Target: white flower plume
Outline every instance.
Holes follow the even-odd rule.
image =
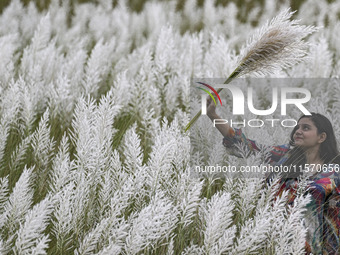
[[[305,41],[303,39],[310,34],[317,31],[318,27],[299,25],[300,20],[289,20],[295,12],[290,12],[289,8],[280,13],[274,18],[259,29],[248,42],[246,47],[242,50],[240,63],[232,76],[240,76],[251,72],[257,74],[268,74],[274,71],[284,69],[292,66],[301,61],[306,54],[309,44]]]

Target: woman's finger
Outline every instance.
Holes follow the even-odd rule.
[[[209,107],[211,103],[211,101],[213,100],[209,99],[207,101],[207,107]]]
[[[210,104],[212,100],[211,97],[208,97],[207,100],[207,105],[209,105]]]

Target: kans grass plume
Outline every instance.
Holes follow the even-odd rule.
[[[269,22],[268,22],[259,29],[248,42],[246,46],[241,52],[241,59],[237,67],[224,83],[227,84],[237,77],[250,73],[266,75],[292,66],[298,63],[307,55],[307,51],[309,47],[309,43],[303,40],[305,37],[317,30],[317,27],[311,26],[299,25],[300,20],[290,20],[292,16],[295,12],[291,12],[289,8],[280,13]],[[191,127],[201,115],[201,111],[199,111],[186,127],[185,131],[189,130]],[[224,88],[221,88],[216,92],[218,93]]]

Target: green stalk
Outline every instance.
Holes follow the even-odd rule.
[[[237,67],[233,72],[227,79],[223,84],[228,84],[240,74],[240,70],[239,70],[241,65]],[[200,110],[194,117],[186,126],[185,128],[185,132],[189,130],[194,123],[198,120],[201,115],[202,111]],[[219,88],[217,91],[218,95],[223,89],[223,88]]]

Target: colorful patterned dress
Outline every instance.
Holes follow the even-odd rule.
[[[306,254],[312,253],[315,254],[340,254],[340,202],[340,177],[338,168],[335,172],[334,165],[330,164],[326,167],[328,171],[317,173],[309,179],[308,187],[308,191],[311,195],[312,200],[307,206],[305,221],[306,227],[308,228],[306,242]],[[237,145],[244,145],[248,147],[249,151],[260,151],[260,146],[253,140],[247,139],[240,129],[230,129],[229,135],[223,139],[223,144],[233,156],[241,156]],[[268,157],[269,163],[273,165],[282,165],[288,158],[288,153],[290,149],[290,145],[283,145],[279,146],[273,146]],[[288,205],[294,202],[296,190],[299,184],[298,179],[286,179],[281,181],[281,185],[278,196],[285,190],[289,190]]]

